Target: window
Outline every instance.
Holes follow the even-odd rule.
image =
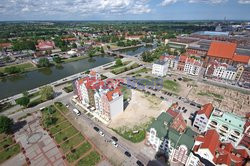
[[[199,117],[202,119],[204,119],[204,117]]]

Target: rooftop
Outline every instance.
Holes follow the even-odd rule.
[[[232,59],[236,50],[237,44],[228,42],[225,42],[213,41],[211,44],[207,54],[208,56],[217,57],[221,58]]]

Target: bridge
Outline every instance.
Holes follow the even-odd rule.
[[[131,59],[136,58],[137,60],[138,56],[139,58],[142,53],[137,54],[132,56],[130,55],[120,53],[112,50],[105,51],[106,54],[113,56],[121,57],[126,58],[133,58]]]

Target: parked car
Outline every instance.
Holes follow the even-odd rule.
[[[64,105],[68,108],[69,108],[69,104]]]
[[[163,101],[164,97],[163,96],[160,97]]]
[[[78,116],[80,116],[81,115],[80,111],[75,108],[74,107],[73,112]]]
[[[113,141],[118,142],[118,139],[114,136],[111,137],[111,138]]]
[[[127,157],[131,157],[131,155],[128,151],[124,151],[126,152],[124,153]]]
[[[182,112],[186,113],[187,111],[187,109],[186,109]]]
[[[98,132],[99,132],[99,128],[97,127],[93,127],[94,130]]]
[[[112,140],[112,144],[117,148],[118,147],[118,143],[117,143],[113,141]]]
[[[104,133],[101,131],[99,131],[99,134],[104,137]]]
[[[136,160],[138,161],[136,162],[138,166],[144,166],[144,165],[140,160]]]

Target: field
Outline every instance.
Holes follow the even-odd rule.
[[[23,71],[29,71],[35,69],[36,69],[36,65],[35,67],[31,62],[26,62],[28,63],[24,63],[15,65],[6,66],[9,67],[17,67],[21,69]],[[7,67],[0,67],[0,72],[2,72],[3,73],[5,68]]]
[[[148,123],[154,118],[158,117],[161,112],[161,111],[170,106],[171,103],[166,102],[168,101],[163,101],[158,98],[154,96],[149,95],[139,91],[133,90],[131,90],[132,94],[131,99],[128,105],[123,113],[118,115],[117,117],[113,119],[109,126],[111,128],[120,135],[126,139],[132,142],[137,143],[142,141],[145,137],[145,130],[147,126]],[[133,131],[138,131],[138,133],[134,134]]]
[[[11,136],[3,134],[0,134],[0,164],[14,156],[18,154],[19,152],[20,154],[21,149],[20,145],[16,143],[15,142]]]
[[[57,102],[54,105],[49,107],[42,110],[42,121],[43,125],[48,131],[51,136],[56,142],[60,147],[65,155],[68,162],[74,165],[75,164],[81,161],[81,163],[93,163],[95,164],[101,160],[99,153],[95,152],[93,147],[81,133],[63,116],[68,113],[68,109],[61,103]],[[47,119],[51,119],[51,121],[49,120]]]

